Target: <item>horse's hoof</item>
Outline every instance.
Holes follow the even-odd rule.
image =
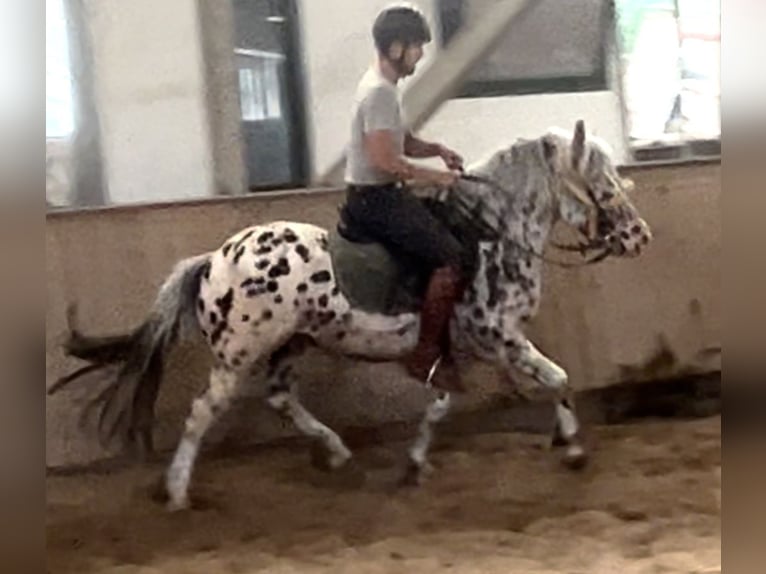
[[[402,488],[409,488],[422,486],[424,480],[421,472],[419,468],[408,466],[399,481],[399,486]]]
[[[146,491],[150,499],[156,503],[162,505],[166,505],[170,498],[165,484],[164,476],[160,476],[146,487]]]
[[[433,467],[427,463],[419,464],[414,461],[410,460],[406,468],[404,473],[399,482],[400,487],[419,487],[423,485],[428,475],[433,472]]]
[[[561,462],[570,470],[577,471],[584,469],[587,465],[588,461],[588,456],[582,446],[578,445],[570,445]]]
[[[323,446],[318,443],[312,443],[310,450],[310,461],[312,467],[323,472],[328,472],[332,470],[330,466],[329,459],[326,451]]]
[[[191,509],[188,499],[183,499],[177,500],[171,499],[166,503],[165,507],[168,513],[177,513]]]
[[[331,454],[328,458],[328,462],[330,469],[334,471],[339,470],[345,467],[352,457],[350,452],[345,451],[343,452],[336,452]]]
[[[325,472],[331,472],[336,471],[344,467],[351,458],[351,453],[328,453],[326,448],[323,444],[315,442],[311,444],[310,453],[311,466],[319,470]]]
[[[569,443],[557,429],[555,430],[551,440],[551,446],[554,448],[567,446]]]

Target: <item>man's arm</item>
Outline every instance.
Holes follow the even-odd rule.
[[[412,133],[408,132],[405,136],[404,147],[404,152],[406,156],[416,158],[427,158],[439,156],[442,150],[442,145],[435,143],[426,141],[416,137]]]
[[[395,150],[392,133],[387,130],[377,130],[365,134],[364,144],[366,152],[371,164],[377,168],[393,175],[402,180],[413,180],[419,183],[436,183],[442,185],[449,185],[455,182],[455,175],[451,172],[447,172],[414,165],[410,163],[403,157],[398,155]]]
[[[463,160],[461,156],[454,151],[441,144],[426,141],[416,137],[412,133],[408,132],[405,137],[404,148],[404,152],[406,156],[416,158],[421,158],[440,157],[449,169],[454,170],[462,169],[463,165]]]

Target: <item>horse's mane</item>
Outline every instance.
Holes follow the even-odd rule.
[[[469,176],[478,176],[487,181],[462,181],[441,197],[443,201],[462,218],[468,220],[487,237],[497,237],[506,233],[507,225],[519,219],[512,214],[521,211],[525,205],[540,201],[529,197],[536,192],[550,192],[547,172],[538,139],[519,139],[510,146],[497,149],[467,167],[466,172]],[[509,153],[512,161],[506,160]]]
[[[480,186],[475,192],[481,195],[494,196],[495,201],[507,204],[519,199],[528,197],[535,190],[539,191],[546,178],[548,173],[540,144],[542,137],[533,139],[519,138],[511,145],[496,149],[479,160],[469,165],[466,172],[496,181],[496,186]],[[510,163],[506,158],[510,155]]]

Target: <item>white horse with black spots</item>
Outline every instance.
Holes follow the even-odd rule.
[[[181,438],[165,477],[170,509],[180,509],[188,506],[188,490],[197,454],[206,432],[256,376],[266,375],[269,405],[293,420],[300,431],[323,442],[331,469],[343,466],[353,456],[338,434],[309,413],[296,397],[293,364],[309,344],[339,355],[372,361],[396,361],[417,343],[419,323],[417,308],[390,315],[355,307],[349,285],[337,280],[341,262],[333,258],[332,234],[318,226],[292,221],[276,221],[244,229],[227,239],[219,249],[179,262],[160,290],[148,320],[131,335],[90,345],[90,358],[102,363],[122,362],[120,377],[99,399],[107,404],[123,402],[118,412],[102,415],[102,424],[127,427],[135,440],[143,411],[144,428],[157,395],[163,355],[177,339],[201,332],[215,356],[206,390],[194,400]],[[474,276],[451,322],[451,344],[456,366],[471,360],[491,361],[509,381],[514,372],[526,374],[549,392],[556,405],[556,443],[566,446],[565,461],[576,467],[586,461],[567,372],[547,357],[524,334],[525,323],[537,313],[541,290],[541,273],[549,232],[558,220],[574,227],[610,255],[636,256],[651,239],[651,232],[626,195],[631,183],[618,175],[604,143],[586,137],[583,123],[578,121],[573,135],[554,129],[536,139],[518,141],[468,169],[466,178],[450,190],[438,190],[436,203],[483,231],[473,245],[476,255]],[[433,425],[449,412],[450,394],[433,388],[433,396],[409,454],[408,476],[417,480],[425,468]]]

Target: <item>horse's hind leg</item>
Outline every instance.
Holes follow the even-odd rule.
[[[186,420],[185,430],[166,475],[166,487],[169,498],[168,507],[172,510],[179,510],[188,507],[188,489],[195,461],[204,435],[212,425],[230,406],[238,391],[243,378],[242,372],[234,371],[222,365],[216,365],[211,371],[209,384],[205,392],[193,401],[191,412]]]
[[[343,466],[351,458],[352,454],[337,433],[315,418],[300,402],[295,393],[295,380],[292,363],[296,361],[305,349],[306,345],[304,341],[295,338],[272,355],[269,362],[268,377],[268,404],[282,416],[291,420],[301,432],[310,437],[320,441],[327,452],[327,465],[331,469],[337,469]]]

